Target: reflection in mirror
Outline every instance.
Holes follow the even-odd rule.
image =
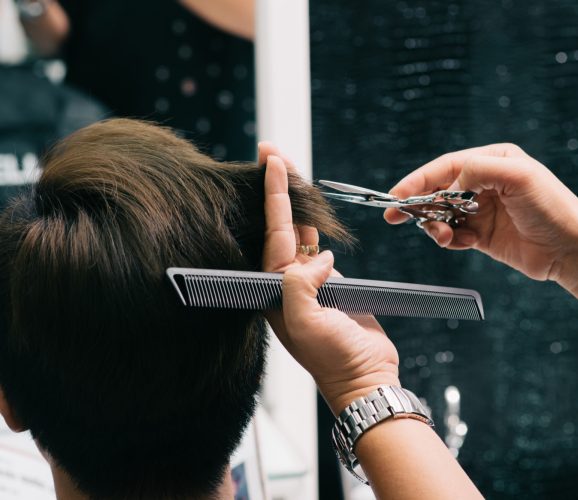
[[[119,2],[112,0],[80,2],[69,0],[23,0],[18,3],[21,21],[38,55],[62,58],[66,68],[65,83],[96,100],[109,110],[108,116],[121,116],[153,120],[174,128],[216,159],[251,160],[255,155],[255,116],[253,44],[251,39],[254,29],[254,0],[221,0],[210,2],[187,0],[179,2],[144,2],[133,0]]]

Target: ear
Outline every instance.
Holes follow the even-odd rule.
[[[3,389],[0,386],[0,413],[3,417],[6,423],[11,430],[15,432],[22,432],[26,430],[25,426],[19,420],[5,396]]]

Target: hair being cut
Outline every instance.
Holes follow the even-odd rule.
[[[210,493],[220,482],[231,455],[253,413],[265,361],[266,331],[261,313],[184,309],[165,277],[165,268],[172,266],[260,270],[264,235],[264,167],[213,161],[167,129],[128,119],[104,121],[76,132],[55,146],[43,161],[44,172],[34,189],[12,202],[0,217],[0,384],[15,413],[37,441],[90,497],[110,499],[140,498],[175,499]],[[290,175],[290,195],[295,223],[315,226],[331,238],[347,239],[347,235],[318,191],[294,175]]]

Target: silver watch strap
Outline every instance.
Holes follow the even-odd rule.
[[[433,427],[433,423],[428,412],[415,395],[410,391],[394,386],[381,386],[364,397],[355,400],[340,413],[332,430],[332,441],[338,457],[344,466],[358,479],[367,484],[365,476],[353,451],[357,441],[363,433],[378,423],[389,418],[412,418],[417,419]]]

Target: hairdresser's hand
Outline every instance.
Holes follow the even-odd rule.
[[[366,394],[381,384],[398,385],[398,357],[396,349],[373,317],[365,316],[350,317],[340,311],[321,307],[316,300],[317,289],[332,273],[333,257],[330,252],[323,252],[320,256],[312,257],[296,253],[296,244],[314,245],[318,243],[318,233],[313,227],[297,228],[293,226],[290,201],[288,196],[287,167],[293,168],[289,161],[282,158],[277,150],[269,144],[261,144],[259,163],[268,162],[265,178],[265,196],[266,232],[263,267],[266,272],[285,272],[283,313],[268,313],[268,320],[279,339],[296,360],[312,374],[320,390],[336,414],[354,399]]]
[[[25,30],[36,50],[40,55],[47,56],[53,56],[60,48],[70,32],[70,21],[67,13],[57,0],[44,1],[44,12],[40,17],[28,18],[22,15],[20,19]]]
[[[465,225],[455,230],[443,222],[432,222],[424,224],[425,231],[439,246],[454,249],[474,248],[538,280],[555,280],[578,297],[578,198],[543,165],[529,156],[517,146],[509,144],[497,144],[457,152],[442,156],[408,175],[391,190],[392,194],[401,197],[429,193],[439,189],[478,191],[479,214],[469,216]],[[385,213],[385,219],[390,223],[395,224],[407,220],[407,216],[394,209],[388,209]]]
[[[366,394],[381,384],[399,385],[398,371],[399,359],[396,349],[373,316],[350,316],[335,309],[321,307],[316,299],[318,289],[332,273],[333,254],[326,250],[306,264],[288,269],[285,273],[283,287],[283,312],[286,329],[281,340],[292,355],[313,375],[320,390],[336,415],[353,400]]]
[[[316,228],[308,226],[294,226],[288,192],[288,184],[287,171],[297,172],[295,165],[272,144],[267,142],[260,142],[258,150],[258,165],[266,164],[265,185],[265,206],[266,228],[263,264],[264,271],[275,272],[282,272],[292,265],[296,265],[309,261],[310,257],[296,252],[297,245],[319,245],[319,235]]]

